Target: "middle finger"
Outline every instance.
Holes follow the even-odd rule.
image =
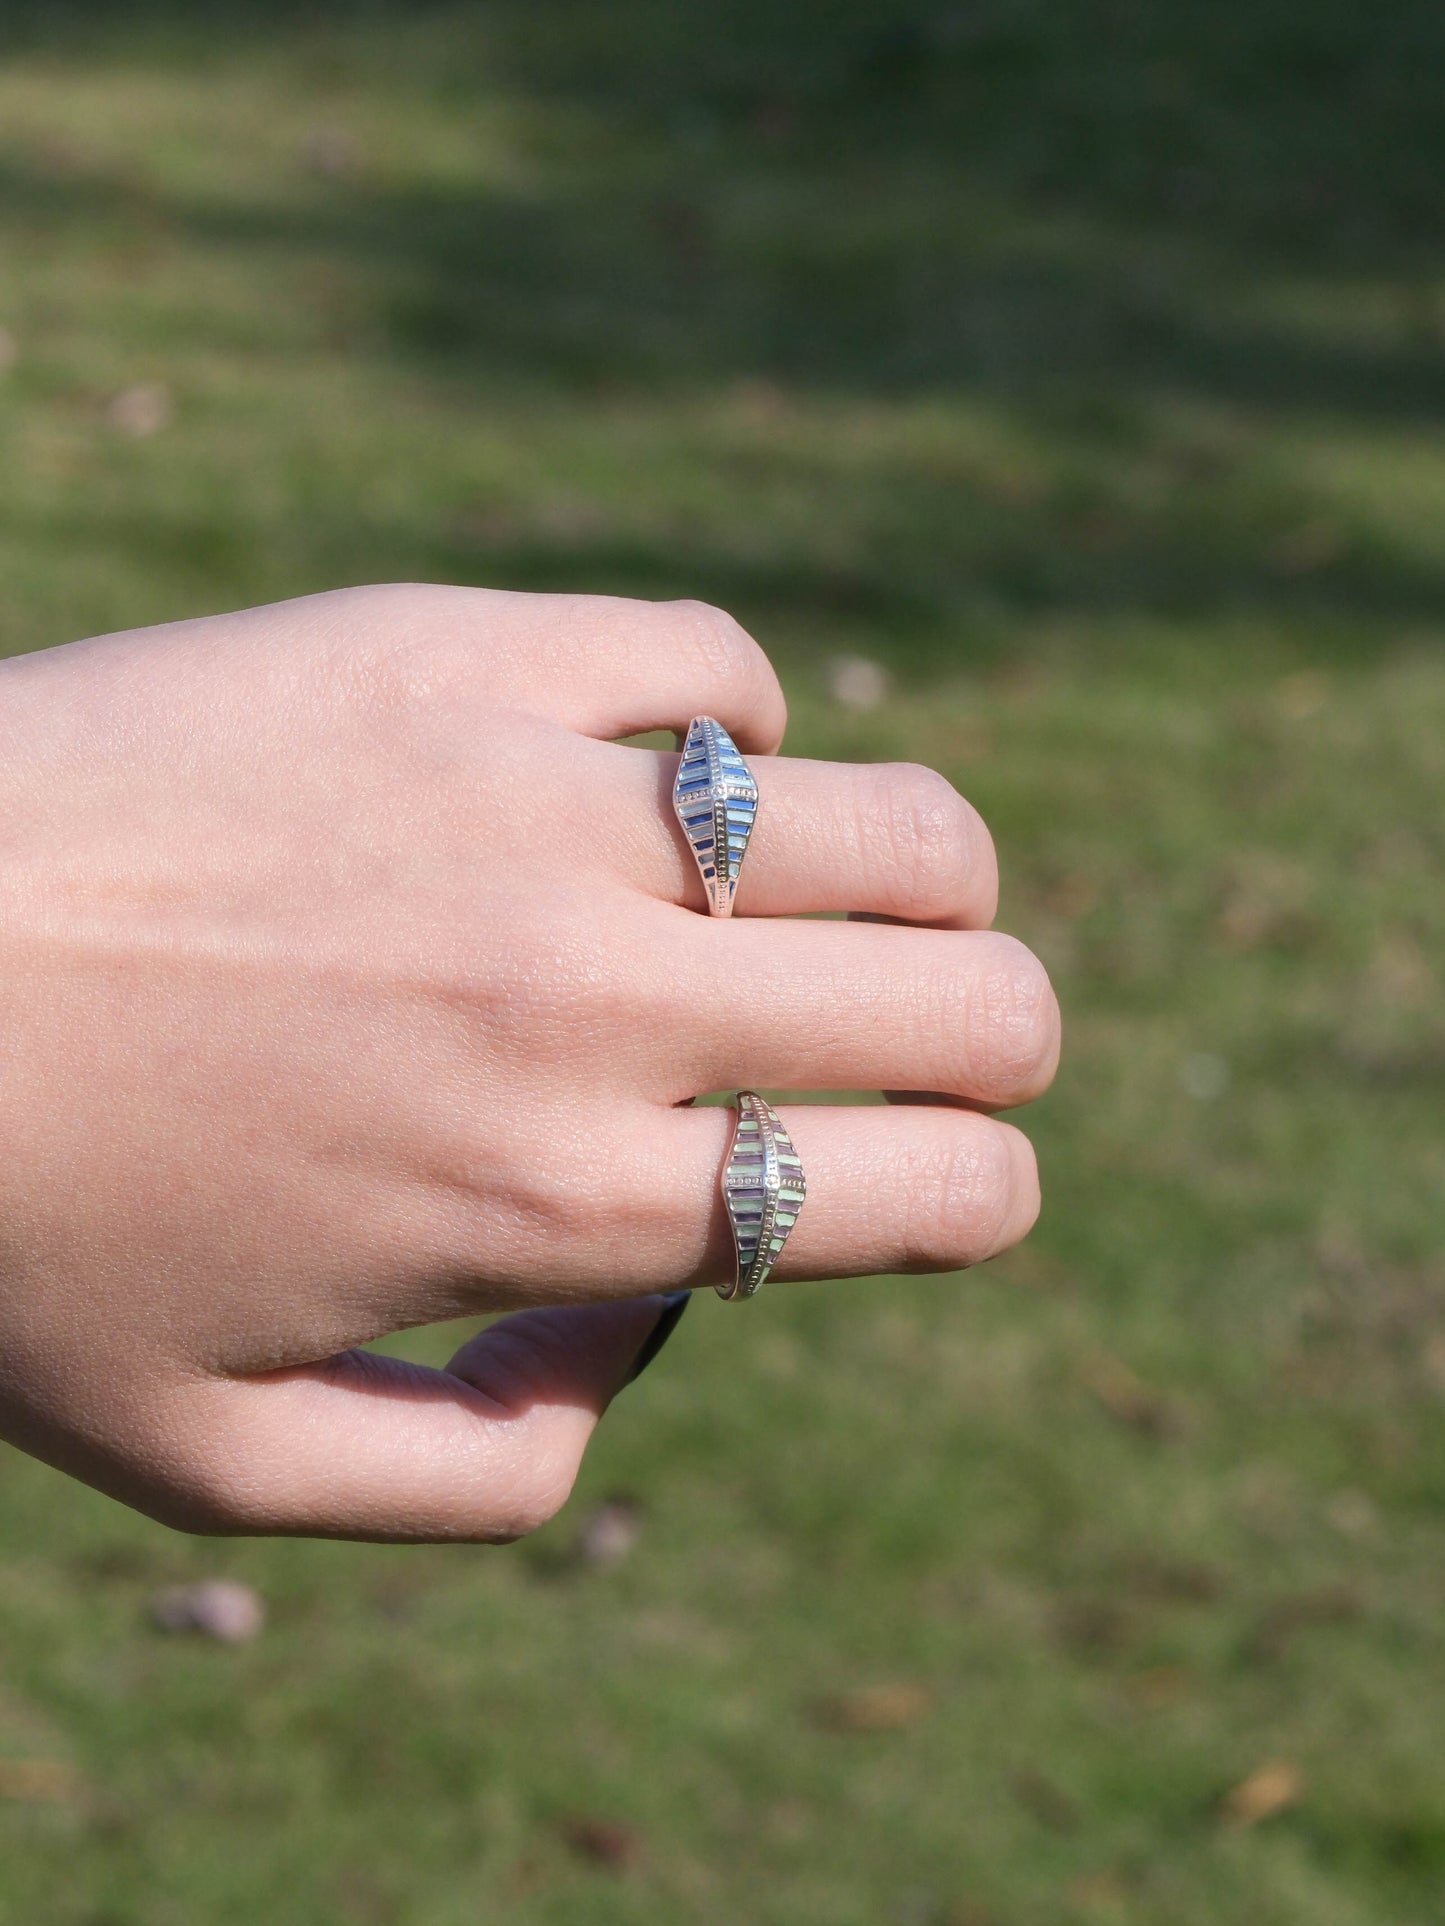
[[[1057,1002],[1042,964],[1016,939],[993,931],[955,932],[857,923],[754,920],[696,924],[686,965],[693,1008],[707,1015],[677,1072],[681,1082],[692,1071],[695,1090],[734,1087],[932,1091],[997,1108],[1029,1101],[1049,1086],[1057,1063],[1060,1027]]]

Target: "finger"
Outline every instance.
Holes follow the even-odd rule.
[[[1027,1101],[1046,1090],[1057,1066],[1060,1036],[1058,1005],[1042,965],[1018,940],[998,932],[942,931],[839,922],[745,921],[718,925],[697,920],[686,967],[696,1008],[709,1014],[690,1053],[679,1048],[678,1083],[691,1076],[693,1090],[746,1087],[935,1091],[1000,1108]]]
[[[358,641],[379,652],[381,664],[406,665],[402,686],[444,696],[454,706],[477,700],[560,722],[585,735],[613,738],[660,728],[682,733],[697,713],[716,715],[746,751],[770,754],[780,745],[787,709],[777,677],[761,648],[729,614],[697,601],[660,602],[596,596],[533,594],[437,584],[398,583],[328,591],[284,604],[298,637],[313,637],[357,673],[351,654]],[[227,630],[271,629],[274,606],[216,618]],[[364,679],[385,687],[387,676],[368,658]]]
[[[546,596],[547,609],[532,611],[538,629],[525,666],[525,697],[530,707],[587,735],[609,739],[656,729],[671,729],[680,736],[699,713],[716,716],[745,751],[770,754],[780,745],[786,724],[786,704],[775,672],[760,646],[728,613],[699,601],[655,603],[619,598]]]
[[[920,765],[831,763],[762,756],[750,764],[760,789],[757,815],[737,889],[736,914],[769,917],[809,912],[864,910],[908,921],[957,928],[986,928],[996,911],[998,879],[993,842],[979,814],[944,777]],[[613,821],[631,825],[613,844],[628,878],[652,895],[696,909],[706,907],[697,865],[675,818],[671,800],[677,757],[618,749],[612,760],[613,780],[623,785]]]
[[[316,618],[334,624],[342,613],[351,629],[364,628],[393,643],[402,634],[410,647],[424,649],[430,669],[455,684],[458,697],[480,688],[487,698],[560,723],[588,736],[613,738],[659,728],[682,732],[697,713],[715,715],[746,751],[769,753],[780,745],[787,709],[775,672],[761,648],[728,613],[698,601],[659,602],[598,596],[533,594],[431,585],[404,584],[318,596]]]
[[[772,1275],[779,1280],[960,1269],[994,1256],[1026,1236],[1039,1212],[1038,1176],[1032,1146],[1022,1132],[999,1120],[964,1110],[815,1105],[781,1107],[778,1113],[797,1147],[806,1174],[807,1198]],[[675,1113],[677,1147],[672,1156],[681,1222],[687,1227],[683,1279],[695,1285],[723,1282],[732,1275],[733,1244],[718,1184],[736,1120],[732,1109],[710,1106]]]
[[[207,1453],[212,1466],[201,1501],[201,1530],[401,1541],[511,1541],[548,1520],[568,1498],[590,1435],[610,1400],[626,1384],[661,1323],[678,1315],[675,1302],[654,1296],[609,1303],[523,1312],[494,1324],[458,1351],[445,1370],[429,1369],[371,1353],[350,1351],[316,1366],[212,1387],[219,1408],[209,1413]]]

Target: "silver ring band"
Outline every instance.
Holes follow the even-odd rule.
[[[791,1139],[774,1110],[755,1092],[743,1091],[737,1095],[738,1115],[730,1153],[722,1173],[722,1189],[736,1247],[736,1275],[730,1286],[717,1285],[718,1294],[726,1300],[752,1297],[768,1277],[802,1208],[806,1192],[803,1167]]]
[[[751,771],[727,731],[713,718],[699,715],[690,722],[673,789],[673,808],[699,867],[711,916],[731,916],[738,877],[756,817],[759,790]]]

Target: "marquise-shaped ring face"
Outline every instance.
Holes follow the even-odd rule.
[[[712,717],[697,717],[689,726],[674,786],[673,806],[698,864],[707,896],[710,915],[726,917],[731,914],[739,874],[756,815],[759,790],[750,770],[727,731]]]
[[[731,1286],[717,1286],[718,1294],[726,1299],[752,1296],[767,1278],[801,1210],[806,1192],[802,1163],[788,1133],[773,1109],[754,1092],[738,1093],[738,1118],[732,1145],[721,1183],[736,1247],[737,1276]]]

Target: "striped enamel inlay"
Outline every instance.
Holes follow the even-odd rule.
[[[738,1118],[732,1147],[722,1176],[722,1187],[736,1245],[738,1277],[730,1287],[716,1287],[723,1298],[752,1296],[767,1278],[801,1210],[806,1189],[801,1162],[791,1140],[776,1113],[758,1094],[744,1091],[738,1095]]]
[[[711,915],[730,915],[742,861],[755,820],[758,797],[757,782],[727,731],[715,719],[703,716],[692,720],[684,745],[673,791],[674,808],[701,872]]]

